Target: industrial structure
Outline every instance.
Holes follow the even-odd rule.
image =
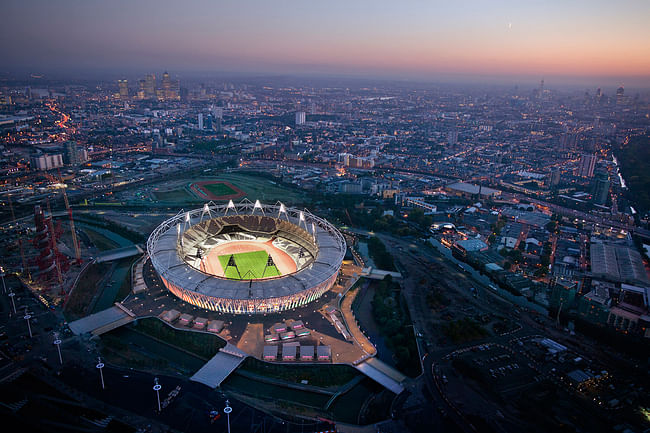
[[[38,267],[37,275],[40,280],[47,281],[57,280],[60,286],[62,280],[62,274],[66,271],[69,266],[68,259],[58,251],[56,244],[56,232],[52,220],[51,213],[47,217],[40,205],[36,205],[34,211],[35,232],[34,234],[33,243],[38,252],[36,263]]]

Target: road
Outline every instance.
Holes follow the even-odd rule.
[[[455,350],[473,346],[482,343],[508,345],[512,339],[535,335],[539,335],[539,330],[532,325],[537,325],[534,321],[521,319],[513,310],[511,303],[496,295],[487,285],[489,281],[477,273],[460,268],[455,260],[444,256],[432,247],[423,246],[420,241],[410,241],[383,234],[379,236],[389,251],[397,261],[396,265],[405,277],[402,282],[403,292],[408,305],[421,354],[424,374],[422,378],[433,399],[434,408],[448,417],[464,432],[474,432],[478,429],[446,395],[439,375],[435,373],[434,366],[442,362],[447,355]],[[440,343],[440,322],[426,303],[425,296],[428,286],[422,286],[421,281],[434,275],[454,284],[449,297],[453,296],[452,304],[461,310],[472,309],[483,314],[489,313],[516,321],[519,325],[506,335],[488,337],[482,340],[464,344],[451,346]],[[489,405],[491,412],[482,414],[487,418],[497,419],[497,410],[494,405]],[[478,290],[475,297],[470,290],[471,286]]]

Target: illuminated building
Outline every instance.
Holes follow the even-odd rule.
[[[327,292],[335,283],[347,246],[341,233],[327,221],[308,212],[286,207],[280,203],[273,205],[264,205],[245,200],[235,206],[232,201],[225,205],[206,204],[203,208],[181,213],[167,220],[154,230],[148,239],[147,248],[152,263],[167,289],[187,303],[210,310],[234,314],[259,314],[283,311],[300,307],[317,299]],[[242,275],[236,261],[241,250],[254,251],[263,249],[269,252],[267,266],[259,276],[250,272]],[[264,277],[268,265],[280,270],[285,265],[287,270]],[[226,271],[236,269],[235,278]]]

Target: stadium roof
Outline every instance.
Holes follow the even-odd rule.
[[[326,281],[338,272],[347,248],[344,238],[330,223],[308,212],[277,205],[260,205],[246,201],[235,205],[209,205],[209,216],[205,215],[206,208],[180,213],[164,222],[153,232],[148,241],[147,248],[153,264],[160,275],[169,282],[179,287],[211,297],[234,299],[265,299],[289,296],[311,288]],[[308,228],[308,234],[313,235],[318,249],[316,257],[312,263],[294,273],[271,279],[245,280],[236,280],[220,278],[200,271],[186,263],[179,254],[179,236],[187,229],[207,219],[236,213],[240,215],[264,215],[288,221],[297,226]],[[316,233],[310,233],[314,228]]]

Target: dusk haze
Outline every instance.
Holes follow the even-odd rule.
[[[558,0],[537,1],[337,0],[0,0],[0,420],[7,431],[43,433],[650,433],[650,5],[650,1]]]
[[[347,74],[359,76],[422,79],[456,76],[514,77],[606,77],[647,87],[650,74],[650,3],[641,0],[607,1],[473,1],[447,2],[411,0],[403,2],[376,0],[309,2],[286,0],[217,1],[203,0],[180,2],[165,0],[145,1],[9,0],[0,4],[0,14],[6,18],[1,31],[4,42],[0,50],[6,69],[44,71],[93,71],[124,69],[170,68],[179,71],[239,71],[261,73]]]

